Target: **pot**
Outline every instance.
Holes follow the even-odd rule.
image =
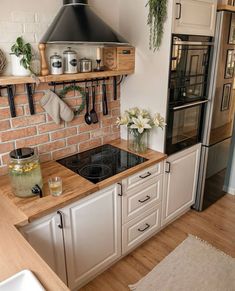
[[[30,70],[24,68],[20,63],[20,62],[23,57],[24,56],[21,56],[17,57],[16,55],[12,54],[11,55],[12,72],[13,77],[14,76],[30,76],[31,74]]]

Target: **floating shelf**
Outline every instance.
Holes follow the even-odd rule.
[[[59,82],[77,80],[95,79],[98,78],[111,77],[125,75],[129,75],[134,73],[134,70],[107,70],[109,71],[95,72],[84,73],[70,74],[56,75],[40,76],[39,78],[42,83],[45,82],[45,83],[52,82]],[[23,84],[32,83],[36,83],[36,81],[31,77],[23,77],[7,76],[3,76],[1,77],[0,78],[0,86],[12,85]]]
[[[221,4],[217,6],[217,10],[220,11],[226,11],[235,12],[235,6],[229,5],[221,5]]]

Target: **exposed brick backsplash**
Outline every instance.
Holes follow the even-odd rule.
[[[42,83],[36,88],[34,96],[33,95],[36,114],[31,116],[29,110],[27,96],[23,85],[17,85],[15,89],[15,101],[17,117],[11,119],[7,96],[2,92],[3,97],[0,97],[0,175],[7,174],[7,165],[9,161],[9,152],[15,148],[26,147],[33,147],[37,149],[42,162],[54,160],[104,144],[120,137],[120,130],[115,126],[116,119],[120,114],[120,95],[117,100],[113,100],[111,82],[107,87],[107,91],[109,115],[103,116],[102,112],[101,95],[101,87],[97,87],[96,109],[99,119],[99,123],[90,125],[87,125],[84,120],[84,112],[74,118],[74,120],[68,123],[61,121],[60,125],[55,124],[50,117],[39,104],[39,101],[43,95],[43,90],[49,89],[48,84]],[[74,96],[74,92],[70,92],[63,100],[73,108],[77,106],[81,103],[81,96]],[[118,96],[120,94],[118,89]]]

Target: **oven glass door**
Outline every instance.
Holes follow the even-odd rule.
[[[166,154],[171,154],[193,145],[201,141],[201,123],[204,104],[200,103],[191,107],[181,108],[177,109],[173,108],[169,110],[169,113],[167,129],[166,150]]]
[[[203,41],[192,39],[186,41],[181,39],[183,37],[175,36],[174,35],[173,40],[171,56],[170,91],[170,103],[175,103],[182,104],[202,99],[205,99],[206,95],[208,74],[210,51],[209,38],[203,39]]]

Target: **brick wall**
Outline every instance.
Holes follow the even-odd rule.
[[[102,113],[101,94],[101,87],[97,87],[96,108],[99,119],[99,123],[91,125],[87,125],[84,120],[84,112],[74,118],[73,122],[67,123],[63,122],[59,125],[56,125],[40,105],[39,101],[44,94],[44,90],[49,88],[47,84],[42,83],[37,87],[33,98],[36,111],[35,115],[30,116],[27,98],[24,85],[17,85],[15,93],[15,102],[17,114],[17,118],[10,118],[10,114],[7,97],[2,91],[3,97],[0,97],[0,175],[7,174],[7,166],[9,159],[9,152],[16,148],[27,146],[37,148],[40,158],[42,162],[51,160],[55,160],[74,153],[83,151],[90,148],[98,146],[120,137],[120,130],[115,126],[116,119],[120,114],[120,95],[115,102],[112,95],[112,84],[109,80],[107,88],[109,115],[104,117]],[[81,96],[74,95],[74,92],[69,92],[67,96],[63,99],[67,104],[74,108],[81,103]],[[58,92],[61,89],[57,88]]]
[[[96,106],[98,113],[100,122],[95,125],[87,126],[84,122],[84,114],[77,116],[72,122],[68,123],[61,122],[59,126],[55,124],[39,105],[39,100],[43,95],[43,91],[48,88],[48,84],[40,84],[36,89],[34,96],[34,100],[36,111],[36,115],[30,116],[24,85],[16,86],[15,100],[17,115],[14,119],[10,118],[10,114],[6,94],[1,90],[2,97],[0,97],[0,175],[7,173],[7,164],[9,160],[9,152],[13,149],[26,146],[37,147],[41,161],[54,160],[79,151],[83,151],[89,148],[94,147],[120,137],[119,129],[115,125],[116,118],[120,113],[120,98],[116,101],[112,101],[112,85],[109,86],[108,99],[108,106],[110,111],[110,115],[103,117],[101,110],[101,96],[97,96],[97,102]],[[62,0],[40,0],[42,1],[28,0],[20,1],[16,0],[8,1],[4,0],[1,4],[0,17],[0,48],[5,53],[8,60],[8,66],[4,73],[5,75],[11,74],[11,69],[10,48],[18,36],[23,36],[26,42],[30,42],[34,49],[35,55],[34,70],[38,65],[38,53],[37,49],[38,43],[44,33],[62,5]],[[96,52],[96,47],[73,45],[78,54],[78,58],[87,57],[95,60]],[[81,97],[75,96],[71,93],[63,100],[73,108],[81,103]],[[49,45],[47,49],[47,57],[56,52],[61,54],[67,46],[61,45]],[[96,1],[91,1],[95,9],[98,4],[101,12],[103,4]]]

